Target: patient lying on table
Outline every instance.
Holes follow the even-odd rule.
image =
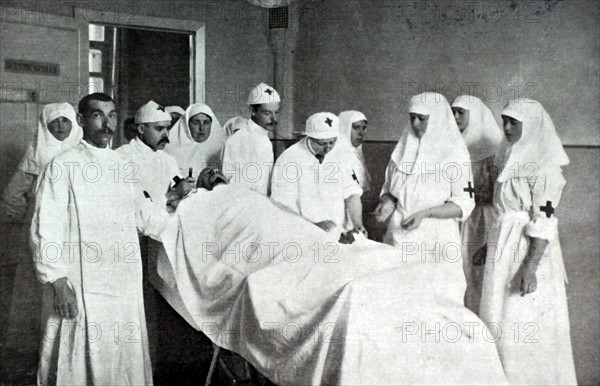
[[[431,263],[405,262],[400,249],[368,240],[359,240],[351,244],[340,244],[327,233],[300,217],[279,208],[266,197],[239,185],[227,185],[225,177],[217,170],[205,169],[198,179],[199,190],[180,202],[176,213],[162,236],[167,256],[162,263],[162,275],[167,284],[166,289],[178,297],[177,311],[216,344],[241,355],[275,383],[283,385],[310,384],[505,384],[503,371],[494,346],[494,334],[472,313],[462,306],[462,299],[452,298],[434,285],[442,273]]]

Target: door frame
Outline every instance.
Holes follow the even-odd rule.
[[[75,7],[73,10],[74,18],[84,21],[88,24],[99,24],[117,27],[158,30],[168,32],[185,32],[191,34],[190,45],[190,83],[189,94],[190,104],[201,102],[205,102],[205,89],[204,85],[205,77],[205,23],[192,20],[183,20],[141,15],[136,15],[118,12],[107,12]]]

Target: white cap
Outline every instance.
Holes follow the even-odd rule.
[[[164,107],[159,105],[153,101],[149,101],[138,109],[135,116],[135,123],[139,124],[144,123],[171,121],[171,117],[169,113],[166,112]]]
[[[253,88],[250,92],[248,96],[247,103],[248,105],[265,104],[271,103],[280,102],[280,97],[276,90],[270,86],[264,83],[261,83]]]
[[[182,115],[185,115],[185,111],[182,107],[178,106],[167,106],[166,105],[165,110],[167,113],[178,113]]]
[[[328,112],[321,112],[312,115],[307,119],[305,132],[306,136],[317,139],[325,139],[338,137],[339,133],[339,120],[336,115]]]

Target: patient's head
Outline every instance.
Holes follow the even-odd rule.
[[[221,184],[227,184],[227,180],[225,176],[221,172],[218,168],[205,167],[201,172],[198,178],[197,183],[197,188],[203,188],[208,190],[212,190],[216,185]]]

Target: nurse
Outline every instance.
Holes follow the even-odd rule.
[[[28,235],[40,176],[48,163],[57,155],[75,146],[82,139],[83,131],[77,123],[75,109],[68,103],[52,103],[45,106],[40,114],[34,138],[4,192],[1,203],[1,219],[6,251],[17,251],[10,256],[16,257],[17,262],[10,309],[2,312],[3,316],[0,320],[4,322],[4,314],[8,317],[6,332],[7,333],[6,348],[18,352],[35,352],[39,346],[41,321],[42,289],[35,276],[29,241],[24,235]]]
[[[474,191],[474,196],[476,205],[470,216],[462,225],[461,230],[463,253],[463,261],[467,286],[465,297],[465,306],[474,312],[478,313],[481,294],[481,289],[489,229],[495,221],[494,210],[492,203],[493,190],[494,182],[497,176],[497,171],[494,165],[494,157],[503,138],[503,133],[496,121],[491,111],[479,98],[469,95],[463,95],[456,98],[451,106],[454,116],[469,151],[472,164]]]
[[[221,167],[221,154],[225,141],[225,136],[222,128],[217,118],[209,107],[203,103],[196,103],[191,105],[186,109],[185,113],[170,130],[168,139],[169,143],[165,146],[164,150],[175,158],[180,169],[181,175],[187,176],[190,168],[192,168],[194,175],[191,177],[196,177],[204,167],[213,167],[217,168]]]
[[[376,218],[381,222],[387,221],[387,231],[384,237],[384,242],[402,249],[405,259],[430,263],[431,268],[438,270],[439,281],[426,284],[442,286],[449,295],[462,305],[466,286],[462,265],[461,241],[458,221],[464,221],[475,207],[468,150],[461,136],[446,98],[436,93],[428,92],[412,97],[409,105],[410,123],[405,129],[392,155],[386,171],[378,206],[375,210]]]
[[[488,324],[497,326],[497,346],[507,378],[512,384],[560,385],[576,383],[571,343],[565,284],[566,279],[555,214],[565,182],[560,168],[569,162],[550,116],[539,102],[527,98],[508,102],[502,113],[505,136],[496,159],[500,173],[495,185],[493,202],[499,217],[490,234],[480,310],[480,318]]]
[[[30,144],[25,155],[12,178],[3,195],[2,206],[4,216],[14,219],[22,219],[30,208],[31,203],[35,201],[35,197],[31,198],[31,194],[35,192],[38,178],[52,158],[64,151],[74,147],[82,138],[83,132],[77,123],[75,110],[69,103],[52,103],[45,106],[40,115],[34,140]]]
[[[339,118],[332,113],[322,112],[310,116],[306,123],[306,137],[283,152],[274,165],[271,199],[305,218],[326,231],[337,241],[342,233],[352,230],[366,234],[362,221],[361,187],[344,166],[341,156],[340,147],[336,145],[339,134]],[[350,218],[353,228],[346,228],[346,212]]]
[[[367,118],[362,112],[350,110],[339,113],[340,129],[339,144],[342,151],[342,155],[351,173],[363,190],[363,193],[370,191],[371,177],[367,167],[365,158],[363,152],[362,145],[367,132]]]

